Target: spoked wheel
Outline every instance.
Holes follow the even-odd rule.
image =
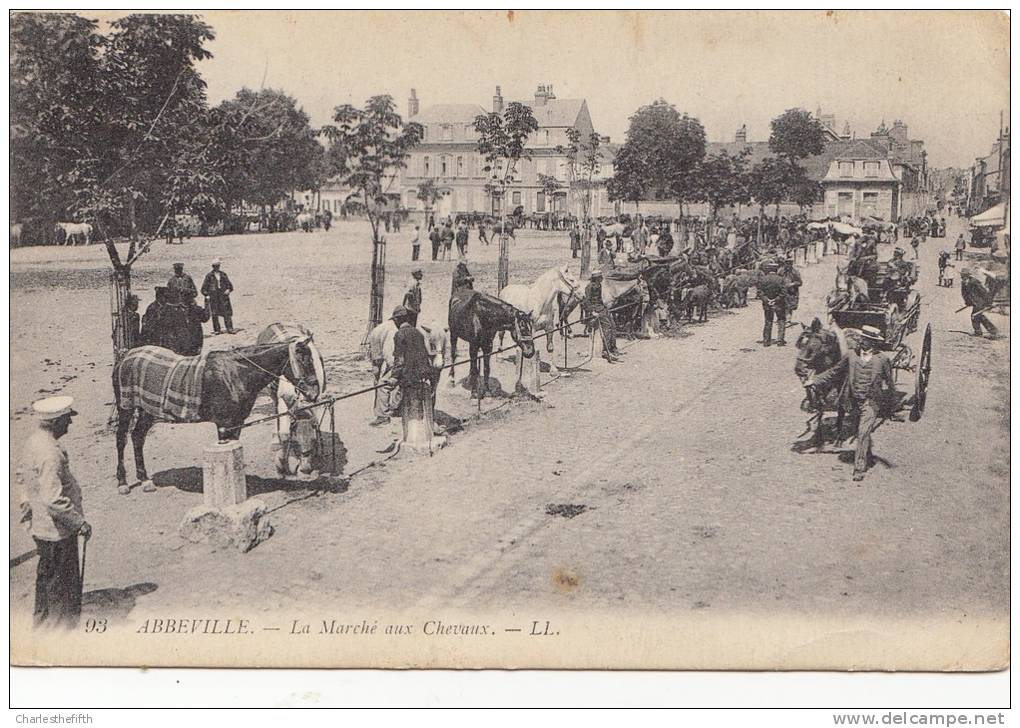
[[[922,348],[917,363],[915,375],[915,391],[914,402],[910,414],[910,419],[913,423],[919,420],[924,410],[926,401],[926,393],[929,382],[931,370],[931,349],[932,337],[930,323],[925,328]]]

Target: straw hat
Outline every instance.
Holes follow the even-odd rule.
[[[75,415],[79,414],[73,408],[73,398],[69,396],[57,396],[38,400],[33,403],[32,408],[35,415],[39,420],[54,420],[66,415]]]

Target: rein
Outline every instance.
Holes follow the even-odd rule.
[[[245,355],[235,351],[239,359],[246,362],[256,369],[275,379],[282,376],[282,372],[278,373],[273,372],[260,365]],[[299,383],[291,382],[299,394],[309,401],[314,400],[309,395],[302,385],[305,378],[299,377],[297,372],[294,372],[295,378],[299,379]],[[288,364],[292,364],[292,360],[289,349],[291,341],[288,345]],[[312,340],[309,337],[308,341]]]

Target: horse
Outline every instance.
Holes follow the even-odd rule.
[[[62,237],[64,242],[69,245],[75,245],[74,239],[79,236],[83,241],[85,245],[89,245],[92,232],[92,225],[88,223],[56,222],[55,229],[58,235],[58,240]]]
[[[837,364],[850,348],[845,335],[840,329],[833,330],[824,329],[820,320],[816,317],[809,326],[803,326],[795,344],[796,356],[794,371],[803,384],[810,375],[821,374]],[[823,412],[837,407],[841,384],[825,392],[818,392],[810,387],[800,407],[806,411],[817,412],[817,424],[813,439],[817,446],[821,444],[822,435],[820,426]]]
[[[289,443],[296,440],[292,436],[292,417],[298,420],[296,429],[298,435],[296,439],[300,461],[298,468],[301,473],[308,474],[312,471],[312,457],[315,444],[313,438],[301,432],[302,421],[311,422],[311,418],[307,415],[311,410],[291,416],[292,409],[314,403],[306,398],[305,393],[295,388],[283,375],[269,385],[267,389],[278,417],[273,441],[286,445],[281,447],[276,459],[277,470],[282,474],[292,473],[288,455]],[[278,322],[269,325],[257,335],[256,345],[265,345],[286,342],[296,339],[304,340],[308,346],[320,395],[325,392],[326,384],[324,361],[310,331],[300,324]],[[319,430],[316,423],[313,428]]]
[[[116,438],[118,492],[129,493],[123,459],[129,427],[134,416],[136,422],[131,434],[137,476],[145,492],[151,492],[155,487],[148,478],[143,452],[147,433],[156,421],[209,422],[216,424],[219,442],[235,441],[239,438],[242,425],[250,413],[260,392],[282,376],[313,400],[318,398],[320,390],[307,340],[293,340],[209,353],[203,357],[182,357],[160,347],[140,347],[132,350],[114,367],[112,380],[118,418]],[[176,380],[169,374],[159,378],[159,366],[169,372],[192,369],[192,388],[184,392],[170,386]]]
[[[550,357],[550,368],[553,374],[559,372],[553,360],[554,344],[554,333],[559,323],[559,314],[564,305],[563,297],[580,299],[583,294],[580,285],[569,271],[569,266],[565,264],[559,267],[550,269],[544,273],[531,285],[511,284],[503,288],[499,295],[500,299],[531,315],[533,334],[540,331],[546,334],[546,349]],[[502,347],[503,336],[505,332],[500,332],[500,347]]]
[[[858,303],[870,303],[868,284],[866,280],[849,272],[851,267],[849,263],[845,265],[837,265],[835,290],[827,296],[827,305],[829,309],[844,301],[849,309]]]
[[[448,317],[451,347],[450,385],[455,384],[455,368],[458,338],[468,342],[470,355],[470,374],[469,381],[476,398],[481,399],[488,390],[490,371],[490,359],[494,340],[497,332],[509,330],[514,340],[520,348],[522,356],[529,359],[536,354],[532,335],[532,322],[529,314],[494,296],[462,287],[450,297]],[[479,370],[477,358],[480,349],[483,356],[483,376],[481,386],[477,386]]]

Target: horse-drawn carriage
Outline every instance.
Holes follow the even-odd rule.
[[[830,295],[828,315],[835,328],[832,332],[840,357],[856,346],[855,336],[865,326],[872,327],[881,333],[883,343],[879,348],[889,354],[895,380],[901,370],[914,373],[914,395],[907,400],[911,403],[910,420],[917,421],[923,412],[931,369],[931,348],[932,338],[930,324],[926,326],[919,355],[905,342],[906,338],[917,330],[920,316],[920,295],[910,287],[917,277],[905,280],[890,262],[864,261],[862,266],[856,270],[859,276],[849,275],[842,269],[837,276],[837,289]],[[828,345],[831,350],[835,346],[831,339]],[[798,349],[803,349],[798,341]]]

